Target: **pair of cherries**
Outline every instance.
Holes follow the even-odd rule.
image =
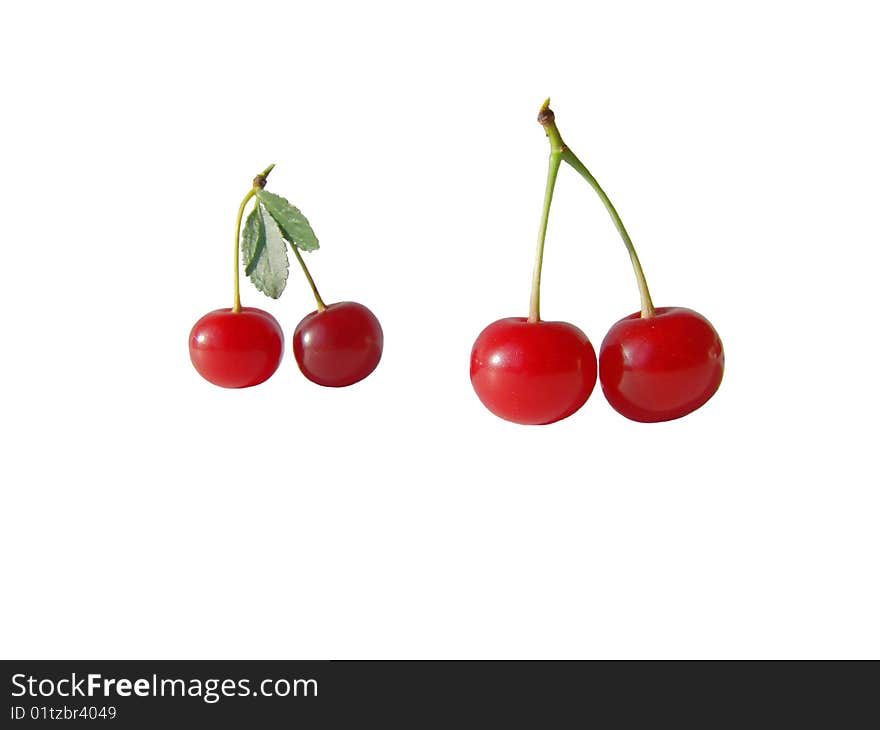
[[[284,336],[281,326],[271,314],[261,309],[244,306],[237,312],[230,308],[215,310],[200,318],[190,333],[189,347],[191,359],[197,371],[209,382],[225,388],[243,388],[260,384],[273,375],[282,361]],[[383,333],[379,321],[367,307],[355,302],[338,302],[308,314],[297,326],[293,335],[293,351],[300,370],[312,382],[329,387],[344,387],[358,382],[374,371],[380,361],[383,345]]]
[[[302,319],[293,333],[293,351],[300,370],[312,382],[329,387],[345,387],[364,379],[377,368],[383,349],[383,331],[375,315],[364,305],[349,301],[325,305],[299,250],[310,251],[318,248],[318,241],[306,217],[285,199],[264,190],[268,176],[275,165],[271,165],[254,178],[252,186],[240,204],[235,234],[234,306],[213,311],[200,318],[189,333],[189,353],[195,369],[209,382],[225,388],[244,388],[260,384],[272,376],[280,365],[284,347],[284,332],[275,317],[261,309],[241,306],[239,279],[239,258],[242,252],[245,271],[259,290],[273,298],[279,297],[286,287],[288,272],[287,246],[291,249],[300,265],[317,303],[317,310]],[[242,231],[243,213],[251,200],[256,201]]]
[[[537,118],[544,127],[551,144],[550,162],[532,286],[530,316],[500,319],[483,330],[472,347],[470,367],[471,382],[480,400],[494,415],[519,424],[537,425],[553,423],[572,415],[586,403],[598,378],[609,404],[623,416],[638,422],[658,422],[681,418],[705,404],[718,389],[723,375],[724,353],[720,337],[707,319],[689,308],[654,307],[634,246],[618,214],[598,182],[562,140],[547,99]],[[569,164],[592,186],[605,205],[630,255],[641,295],[641,311],[625,317],[612,326],[601,344],[598,363],[593,346],[582,330],[567,322],[541,321],[539,308],[541,271],[545,235],[556,178],[561,162]]]
[[[614,409],[633,421],[656,422],[681,418],[706,403],[719,387],[723,372],[724,355],[720,338],[708,320],[693,310],[676,307],[662,307],[646,318],[639,311],[617,322],[603,339],[598,360],[587,335],[573,324],[557,321],[530,321],[525,317],[500,319],[487,327],[477,338],[471,354],[471,380],[478,397],[493,414],[513,422],[532,425],[549,424],[571,416],[585,404],[594,389],[598,374],[604,394]]]

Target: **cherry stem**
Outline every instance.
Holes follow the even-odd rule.
[[[234,304],[231,311],[238,314],[241,310],[239,266],[240,248],[240,233],[243,215],[248,202],[255,197],[257,190],[261,189],[265,186],[267,177],[274,168],[276,164],[272,163],[254,178],[252,188],[246,195],[242,201],[238,210],[235,235],[234,258]]]
[[[291,247],[299,263],[311,289],[317,304],[317,308],[319,312],[323,312],[327,308],[319,293],[315,283],[307,267],[303,258],[298,249],[294,244]]]
[[[590,184],[601,200],[612,219],[630,256],[639,289],[641,304],[641,316],[646,319],[655,315],[655,310],[644,274],[634,245],[616,209],[596,179],[568,146],[563,141],[555,122],[555,115],[549,107],[549,99],[547,99],[539,112],[538,120],[544,128],[551,145],[551,157],[555,153],[575,170]],[[538,271],[538,285],[540,282],[540,271]],[[545,206],[549,207],[549,203],[545,202]],[[533,302],[535,297],[533,290]]]
[[[540,321],[540,289],[544,248],[550,210],[558,172],[561,161],[561,154],[559,150],[554,149],[551,143],[551,152],[549,160],[547,179],[535,260],[534,264],[529,313],[528,321],[534,323]]]

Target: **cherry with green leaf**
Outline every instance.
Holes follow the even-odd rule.
[[[273,164],[254,178],[253,185],[240,204],[236,223],[234,273],[234,303],[231,308],[215,310],[201,318],[192,329],[189,340],[190,357],[197,371],[207,380],[222,387],[235,388],[249,387],[265,381],[276,371],[283,354],[283,330],[272,315],[260,309],[240,306],[239,257],[247,275],[258,290],[271,298],[279,298],[287,285],[289,267],[287,248],[289,243],[317,302],[317,310],[304,318],[294,332],[294,355],[301,370],[312,382],[335,387],[350,385],[364,378],[374,370],[381,357],[384,337],[379,322],[369,309],[352,301],[325,305],[301,253],[319,249],[318,239],[305,216],[284,198],[264,189]],[[253,199],[254,205],[242,228],[245,210]]]

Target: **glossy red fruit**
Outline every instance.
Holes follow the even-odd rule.
[[[381,358],[383,346],[383,332],[379,321],[367,307],[355,302],[341,302],[328,305],[323,311],[315,311],[305,317],[296,328],[293,338],[293,347],[296,360],[303,374],[310,380],[322,386],[341,387],[353,384],[367,377],[377,366]]]
[[[283,355],[283,331],[275,318],[267,312],[256,308],[243,307],[237,314],[230,309],[221,309],[210,312],[197,321],[190,334],[189,345],[191,359],[196,369],[205,379],[218,386],[229,388],[245,388],[262,383],[276,371]]]
[[[587,336],[577,327],[569,323],[540,321],[531,323],[525,317],[500,319],[483,330],[472,347],[470,370],[471,382],[479,398],[490,411],[501,418],[520,424],[541,425],[552,423],[572,415],[586,402],[596,383],[597,365],[595,352]]]
[[[606,335],[600,349],[599,370],[602,389],[612,407],[627,418],[642,422],[668,421],[684,416],[706,403],[719,388],[724,368],[724,355],[721,340],[710,322],[693,310],[675,307],[660,307],[654,317],[642,318],[640,313],[635,313],[617,322]]]

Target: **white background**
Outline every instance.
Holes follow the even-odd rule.
[[[877,393],[878,134],[876,9],[871,2],[447,3],[24,3],[4,5],[0,27],[3,241],[0,653],[6,658],[879,657]],[[577,415],[550,427],[523,428],[491,417],[473,394],[468,377],[469,349],[480,329],[499,317],[525,315],[548,147],[535,113],[549,94],[563,135],[614,199],[637,245],[657,304],[697,308],[720,330],[727,354],[726,379],[710,404],[682,421],[646,426],[620,418],[597,391]],[[361,300],[379,315],[387,335],[383,362],[371,378],[350,389],[321,389],[301,377],[289,350],[274,378],[258,388],[228,392],[201,381],[187,358],[187,331],[203,312],[231,305],[232,234],[236,209],[255,172],[277,162],[269,186],[305,211],[323,244],[308,260],[326,300]],[[543,316],[575,322],[598,344],[613,321],[638,309],[637,290],[625,252],[596,196],[571,170],[562,169],[547,242]],[[269,301],[245,282],[243,303],[272,311],[289,334],[314,303],[297,269],[282,299]]]

